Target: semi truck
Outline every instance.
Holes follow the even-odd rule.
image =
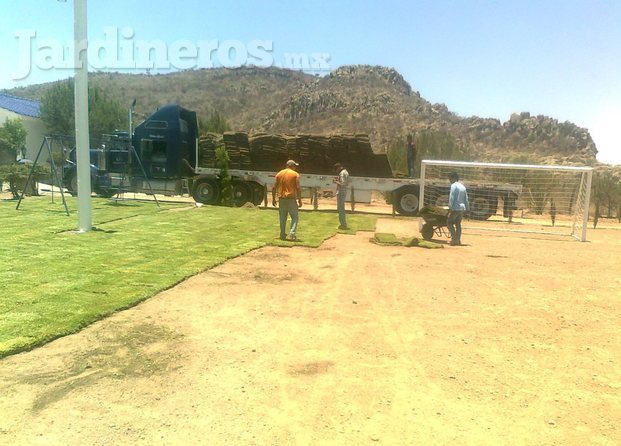
[[[222,170],[205,158],[205,148],[199,146],[199,127],[196,113],[175,104],[169,104],[155,111],[130,134],[126,132],[116,132],[105,136],[100,147],[91,151],[91,170],[93,178],[94,191],[106,196],[128,191],[168,195],[190,194],[196,202],[204,204],[219,204],[222,191]],[[350,182],[347,200],[354,203],[369,203],[373,191],[380,191],[391,200],[396,212],[403,215],[416,215],[420,207],[420,179],[393,176],[386,154],[364,154],[368,158],[364,176],[357,175],[356,169],[345,161],[348,155],[344,153],[329,153],[321,166],[306,170],[303,161],[300,168],[300,181],[303,189],[316,199],[320,191],[334,188],[334,173],[331,162],[342,162],[350,170]],[[264,202],[275,181],[275,174],[283,168],[289,154],[282,153],[281,158],[273,157],[274,162],[265,162],[267,151],[249,148],[254,156],[246,157],[246,163],[232,163],[227,172],[230,176],[233,202],[238,207],[250,202],[256,205]],[[501,200],[505,214],[515,207],[520,191],[518,186],[492,184],[488,185],[469,185],[471,207],[470,218],[484,220],[495,214]],[[447,180],[425,183],[425,205],[446,205],[450,185]],[[75,169],[68,169],[63,183],[72,193],[76,193]],[[306,135],[305,145],[294,154],[313,153],[313,135]],[[348,147],[347,138],[339,137],[340,147]],[[357,158],[350,156],[351,162]],[[224,144],[225,150],[231,150]]]

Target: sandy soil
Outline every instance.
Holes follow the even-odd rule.
[[[621,229],[589,230],[589,242],[470,230],[462,237],[467,246],[438,249],[383,247],[368,242],[372,234],[338,235],[319,248],[262,248],[207,271],[141,304],[31,352],[0,360],[0,443],[13,445],[156,444],[262,445],[466,444],[621,445],[621,346],[619,301],[621,296]],[[378,222],[378,231],[405,235],[418,233],[418,221],[385,218]]]

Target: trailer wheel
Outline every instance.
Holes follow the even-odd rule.
[[[425,240],[432,240],[434,232],[433,226],[428,223],[424,223],[421,229],[421,234]]]
[[[255,206],[259,206],[264,201],[265,195],[264,186],[256,182],[251,181],[246,183],[251,187],[252,191],[252,202]]]
[[[240,207],[249,202],[253,202],[253,192],[252,188],[248,183],[241,181],[232,181],[233,197],[233,202],[235,207]]]
[[[498,204],[496,196],[489,194],[478,194],[471,197],[469,201],[470,205],[469,217],[475,220],[488,220],[491,216],[496,214]]]
[[[220,193],[220,188],[215,180],[207,179],[202,179],[195,182],[192,194],[195,201],[204,204],[212,205],[217,204],[219,199]]]
[[[399,189],[395,192],[396,196],[394,205],[398,213],[404,215],[416,215],[419,207],[418,190],[417,188],[409,187],[404,187]]]

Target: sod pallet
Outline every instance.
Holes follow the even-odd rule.
[[[352,176],[388,178],[393,175],[386,155],[373,153],[368,135],[364,134],[342,134],[328,135],[306,134],[289,135],[261,133],[251,134],[244,132],[226,132],[222,135],[210,133],[201,137],[199,141],[199,167],[216,167],[215,163],[216,159],[215,152],[218,147],[224,147],[228,153],[231,169],[269,171],[276,171],[282,168],[288,159],[293,159],[300,163],[300,172],[310,174],[334,174],[333,165],[338,162],[344,165]]]

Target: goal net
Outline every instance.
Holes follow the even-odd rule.
[[[448,179],[449,173],[456,172],[468,191],[470,210],[466,215],[467,220],[464,224],[464,228],[498,230],[560,235],[568,235],[585,242],[588,216],[592,171],[591,167],[550,166],[423,160],[421,170],[420,202],[429,208],[447,206],[450,183]]]

